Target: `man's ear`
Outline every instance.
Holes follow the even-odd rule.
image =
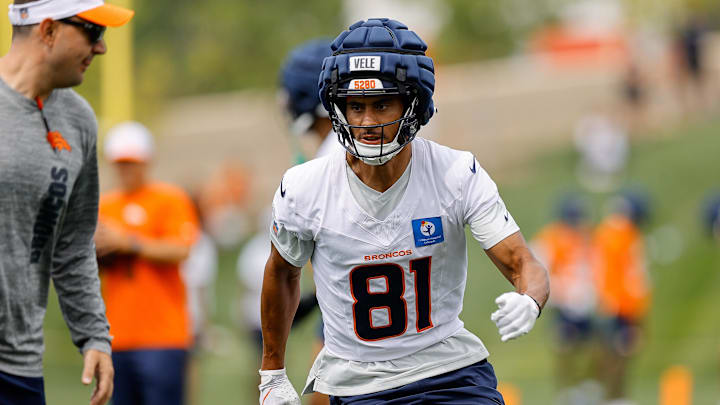
[[[51,47],[53,46],[57,36],[57,32],[59,28],[59,23],[49,18],[45,18],[42,22],[39,23],[37,28],[40,36],[40,40],[48,46]]]

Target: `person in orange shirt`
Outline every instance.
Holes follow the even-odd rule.
[[[149,180],[148,168],[153,152],[152,135],[140,123],[128,122],[115,127],[108,133],[105,145],[105,157],[113,163],[119,183],[119,188],[101,196],[98,228],[95,239],[101,274],[103,296],[105,300],[113,343],[113,362],[115,369],[114,405],[175,405],[183,403],[188,350],[191,344],[191,327],[186,298],[186,289],[179,270],[180,263],[186,259],[198,233],[198,221],[191,199],[178,187]]]
[[[643,236],[639,227],[646,221],[648,213],[648,202],[645,196],[632,192],[626,192],[616,198],[613,212],[598,225],[593,236],[593,273],[598,296],[598,311],[602,321],[605,343],[600,363],[601,378],[604,384],[607,399],[616,403],[626,403],[624,383],[629,360],[637,349],[643,321],[649,309],[651,300],[651,288],[647,270]]]
[[[589,344],[593,336],[593,316],[596,302],[593,282],[590,272],[590,247],[591,233],[587,223],[587,209],[585,201],[581,197],[572,195],[562,198],[558,205],[557,214],[558,219],[542,228],[532,243],[533,250],[540,261],[544,263],[550,272],[551,294],[549,303],[554,310],[557,339],[556,376],[559,393],[556,403],[575,403],[575,396],[585,396],[581,383],[587,375],[583,366]]]

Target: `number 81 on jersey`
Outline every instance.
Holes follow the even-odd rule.
[[[405,280],[403,267],[395,263],[383,263],[379,264],[364,265],[353,268],[350,272],[350,287],[354,301],[353,308],[353,317],[355,332],[360,339],[368,341],[374,341],[398,336],[403,334],[407,331],[408,315],[407,303],[404,297],[405,291]],[[431,256],[410,260],[410,270],[414,279],[415,293],[416,329],[418,333],[433,327],[431,316],[431,290],[430,285],[431,263]],[[388,320],[387,324],[380,326],[373,325],[372,310],[386,310],[388,314]],[[371,291],[371,283],[372,279],[384,279],[386,287],[385,291],[379,292]]]

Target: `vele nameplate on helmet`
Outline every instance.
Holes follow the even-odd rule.
[[[380,71],[381,56],[354,56],[349,58],[349,71]]]

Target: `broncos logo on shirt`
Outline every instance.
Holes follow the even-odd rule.
[[[55,151],[59,151],[65,149],[63,150],[71,151],[72,149],[68,142],[65,140],[60,132],[49,131],[46,138],[48,142]]]

